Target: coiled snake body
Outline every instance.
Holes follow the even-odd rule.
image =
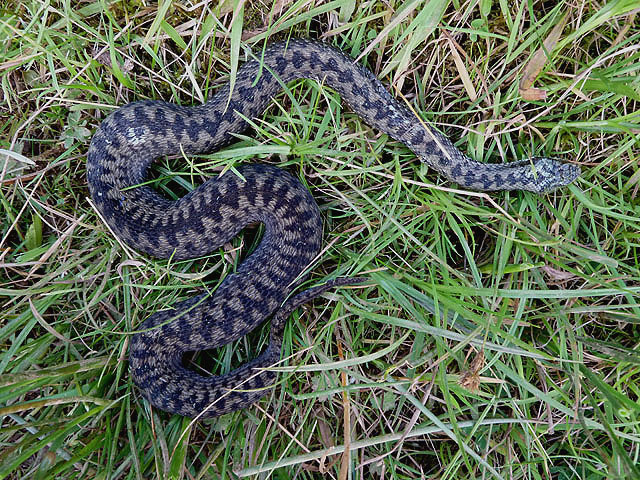
[[[295,307],[332,287],[351,282],[343,279],[304,291],[286,301],[321,246],[322,226],[319,210],[310,193],[296,178],[279,169],[261,164],[239,167],[240,176],[230,173],[208,181],[177,201],[170,201],[146,186],[131,187],[144,183],[149,165],[157,158],[167,154],[208,152],[228,143],[247,126],[245,119],[259,116],[286,82],[299,78],[313,78],[335,89],[354,111],[370,125],[406,144],[423,161],[460,186],[480,190],[524,190],[545,192],[573,181],[580,174],[577,167],[551,159],[539,158],[504,164],[484,164],[473,161],[459,152],[445,136],[424,127],[410,111],[393,98],[372,74],[341,52],[316,41],[295,40],[267,47],[260,61],[250,61],[241,67],[230,99],[228,84],[203,106],[185,107],[159,101],[143,101],[125,105],[107,117],[94,135],[88,153],[87,177],[94,204],[115,233],[128,244],[153,256],[180,259],[205,255],[234,237],[248,224],[263,223],[265,228],[261,243],[233,274],[228,275],[213,295],[201,295],[176,304],[172,310],[160,311],[150,316],[131,339],[130,358],[132,376],[146,398],[158,408],[187,416],[215,416],[244,407],[260,398],[275,378],[274,372],[255,370],[278,361],[286,317]],[[268,317],[273,315],[269,345],[265,352],[249,363],[222,376],[204,377],[184,367],[182,361],[184,353],[222,346],[250,332]]]

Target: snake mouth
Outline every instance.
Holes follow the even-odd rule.
[[[533,190],[537,193],[547,193],[561,187],[567,186],[574,181],[580,176],[581,170],[579,166],[574,164],[564,162],[558,159],[545,157],[537,157],[532,159],[533,165],[533,170],[532,174],[534,178],[534,184],[538,187]]]
[[[565,163],[560,166],[560,177],[561,185],[568,185],[574,181],[580,176],[581,170],[579,166],[573,164]]]

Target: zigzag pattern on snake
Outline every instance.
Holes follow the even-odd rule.
[[[540,193],[568,184],[580,175],[578,167],[544,157],[503,164],[480,164],[463,155],[445,136],[424,126],[407,108],[393,98],[373,74],[336,49],[314,41],[294,40],[269,46],[258,60],[249,61],[239,69],[231,99],[228,85],[220,89],[209,102],[199,106],[185,107],[161,101],[141,101],[123,106],[108,116],[94,135],[88,153],[87,175],[90,192],[97,208],[119,238],[135,248],[157,257],[181,259],[205,255],[237,235],[247,224],[264,223],[264,235],[257,249],[210,295],[204,294],[179,303],[170,310],[156,312],[143,322],[131,340],[130,353],[131,374],[142,393],[155,407],[186,416],[215,416],[245,407],[260,398],[275,379],[275,373],[260,369],[278,362],[286,318],[294,308],[332,287],[360,280],[341,279],[303,292],[286,300],[304,277],[303,273],[321,249],[322,225],[319,209],[307,189],[289,173],[266,165],[246,165],[238,169],[240,176],[230,173],[208,181],[177,201],[170,201],[144,184],[149,164],[162,155],[209,152],[234,140],[233,134],[246,129],[246,120],[259,116],[286,83],[299,78],[312,78],[336,90],[350,107],[371,126],[406,144],[421,160],[461,187],[479,190],[527,190]],[[183,366],[184,353],[223,346],[247,334],[273,315],[269,347],[254,360],[225,375],[204,377]]]

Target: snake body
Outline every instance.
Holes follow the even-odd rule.
[[[205,294],[178,303],[170,310],[158,311],[145,320],[130,341],[131,375],[143,394],[156,408],[187,416],[214,417],[246,406],[260,398],[274,381],[275,373],[261,369],[275,363],[279,358],[285,320],[293,309],[329,288],[351,282],[341,279],[306,291],[286,300],[303,277],[302,273],[321,249],[322,227],[320,212],[308,190],[295,177],[277,168],[255,164],[238,167],[239,175],[228,173],[208,181],[177,201],[171,201],[144,185],[149,164],[162,155],[209,152],[232,141],[234,134],[247,128],[247,120],[260,115],[285,83],[300,78],[313,78],[335,89],[357,114],[370,125],[409,146],[422,161],[462,187],[480,190],[524,190],[545,192],[573,181],[580,172],[575,166],[543,157],[505,164],[480,164],[463,155],[445,136],[424,126],[407,108],[393,98],[373,74],[336,49],[314,41],[296,40],[270,45],[257,60],[246,62],[238,71],[231,96],[229,84],[221,88],[210,101],[200,106],[186,107],[160,101],[140,101],[123,106],[106,117],[92,139],[88,154],[87,179],[95,206],[118,237],[135,248],[157,257],[180,259],[203,256],[236,236],[247,224],[264,223],[264,235],[257,249],[211,295]],[[224,375],[204,377],[183,366],[184,353],[222,346],[247,334],[271,316],[270,342],[265,352],[252,361]]]

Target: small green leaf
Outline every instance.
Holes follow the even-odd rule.
[[[480,4],[479,5],[481,16],[486,19],[489,15],[491,11],[492,5],[492,0],[480,0]]]
[[[191,418],[183,418],[182,423],[182,433],[180,436],[178,443],[173,450],[170,461],[169,474],[168,478],[177,480],[183,478],[183,473],[187,454],[190,444],[190,435],[192,423]]]
[[[181,49],[186,50],[188,47],[186,43],[177,31],[169,24],[165,20],[161,20],[160,27]]]
[[[32,216],[32,222],[27,231],[25,238],[25,243],[26,249],[30,251],[38,247],[42,244],[42,222],[39,216],[35,212]]]

